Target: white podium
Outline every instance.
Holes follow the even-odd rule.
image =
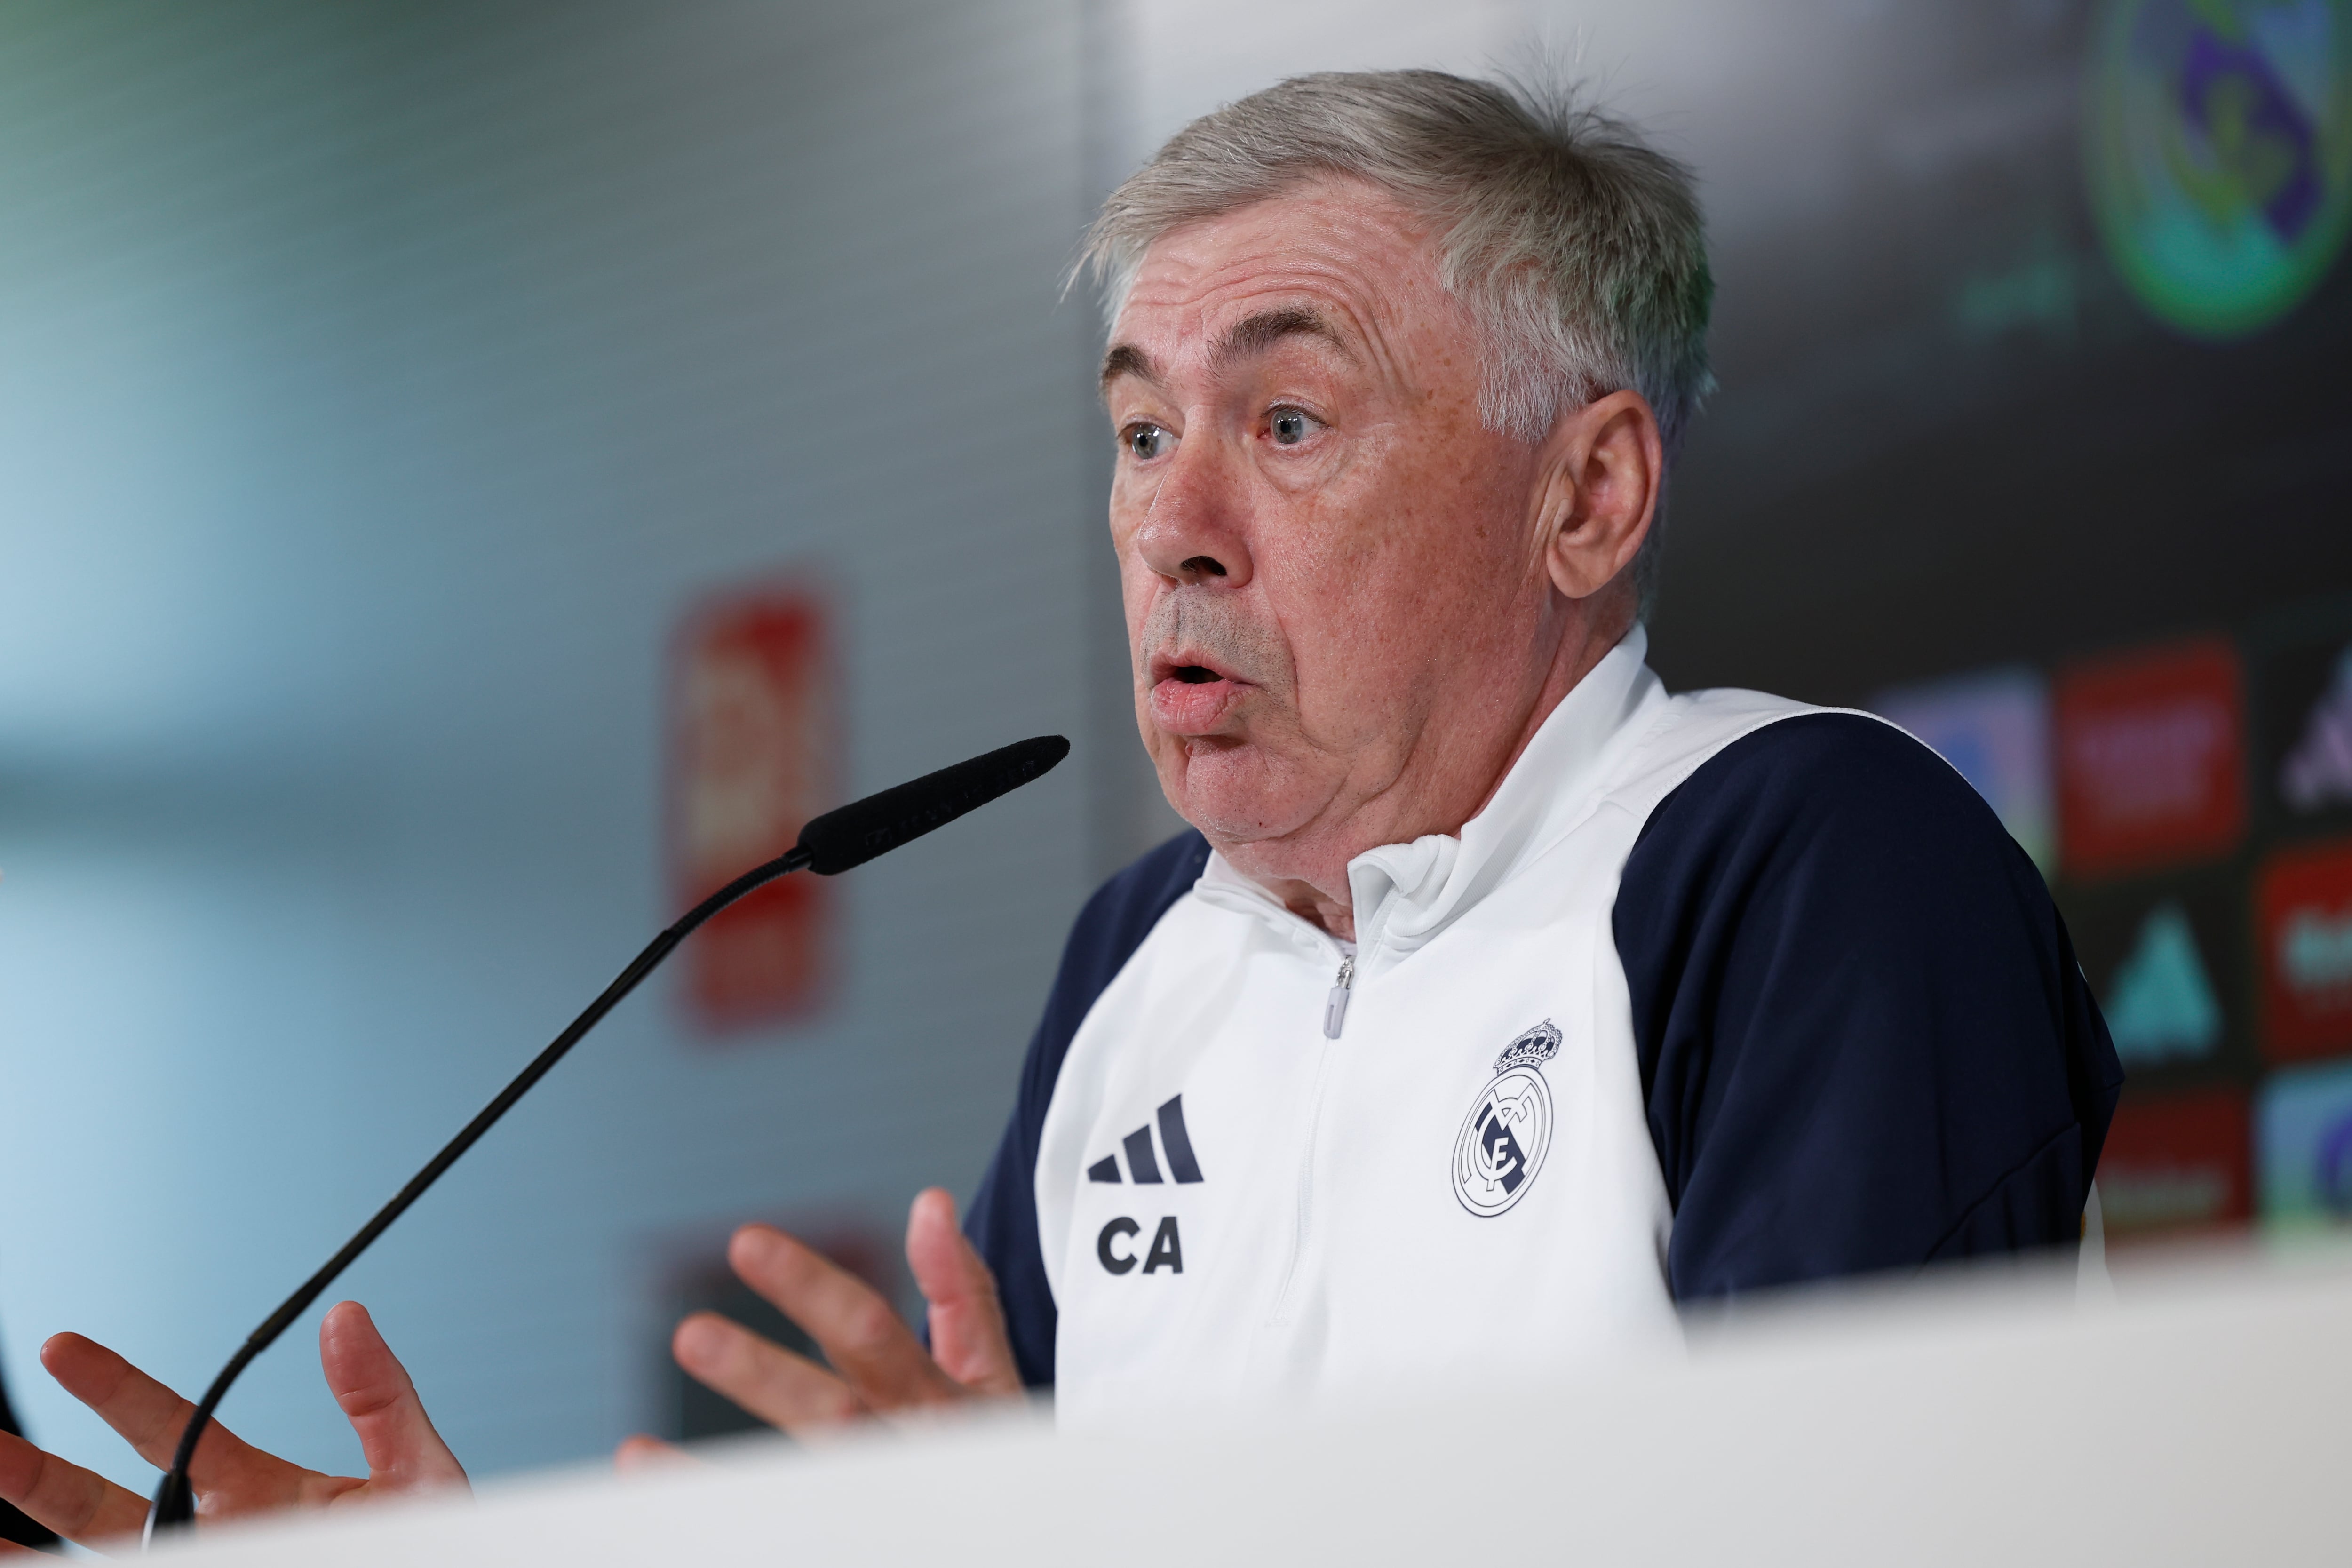
[[[587,1472],[507,1484],[477,1501],[399,1505],[212,1531],[167,1554],[191,1567],[314,1564],[1055,1564],[1210,1568],[1247,1563],[1681,1564],[2345,1564],[2352,1556],[2352,1267],[2336,1253],[2212,1259],[2118,1269],[2116,1302],[2076,1304],[2072,1279],[2013,1276],[1789,1303],[1693,1326],[1688,1358],[1597,1373],[1543,1372],[1379,1403],[1140,1423],[1131,1429],[1063,1434],[1033,1413],[807,1448],[760,1446],[638,1478]]]

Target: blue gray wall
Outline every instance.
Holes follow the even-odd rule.
[[[817,573],[841,607],[849,790],[866,791],[1025,733],[1068,733],[1079,760],[1034,789],[841,885],[849,956],[837,1005],[818,1022],[715,1049],[692,1041],[659,985],[623,1011],[348,1277],[409,1361],[450,1441],[480,1471],[580,1457],[656,1418],[661,1269],[693,1235],[747,1215],[814,1215],[892,1234],[921,1183],[969,1190],[985,1157],[1069,915],[1126,828],[1087,785],[1133,732],[1100,688],[1087,585],[1103,575],[1089,309],[1057,293],[1087,203],[1077,98],[1087,32],[1067,3],[1064,4],[12,6],[0,18],[0,1330],[10,1388],[37,1435],[137,1484],[142,1467],[39,1374],[37,1340],[79,1328],[193,1390],[258,1319],[573,1013],[671,912],[660,844],[663,658],[676,617],[700,593],[782,570]],[[310,1321],[247,1377],[226,1415],[248,1436],[322,1465],[357,1462],[318,1377]]]

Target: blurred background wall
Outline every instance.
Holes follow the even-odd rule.
[[[722,864],[831,803],[1028,732],[1068,733],[1074,761],[1037,788],[809,899],[759,907],[627,1006],[348,1278],[404,1354],[451,1442],[479,1473],[593,1456],[628,1431],[710,1432],[730,1420],[666,1371],[667,1328],[685,1306],[738,1301],[711,1266],[730,1221],[770,1216],[824,1235],[889,1289],[904,1202],[932,1181],[968,1194],[992,1143],[1067,920],[1097,880],[1173,826],[1135,743],[1101,511],[1108,445],[1091,396],[1096,313],[1060,282],[1093,200],[1188,117],[1299,69],[1402,65],[1568,70],[1699,171],[1716,239],[1720,389],[1676,476],[1654,659],[1671,685],[1742,684],[1887,710],[1940,746],[1989,795],[2053,879],[2136,1079],[2103,1182],[2124,1236],[2317,1222],[2351,1206],[2352,926],[2352,389],[2347,385],[2352,12],[2341,0],[1912,0],[1055,3],[307,5],[263,0],[141,10],[22,3],[0,11],[0,1356],[36,1436],[143,1488],[137,1461],[39,1374],[38,1339],[76,1327],[189,1389]],[[246,1436],[328,1468],[356,1464],[302,1328],[246,1378],[225,1414]]]

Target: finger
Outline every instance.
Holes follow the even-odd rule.
[[[1024,1389],[993,1276],[957,1226],[954,1200],[944,1189],[931,1188],[918,1194],[909,1212],[907,1242],[907,1258],[928,1305],[932,1356],[946,1373],[976,1393],[1018,1395]]]
[[[128,1442],[140,1456],[159,1469],[169,1468],[194,1405],[107,1348],[70,1331],[53,1336],[40,1348],[42,1364],[68,1393],[90,1408]],[[189,1478],[200,1491],[221,1485],[292,1490],[304,1472],[244,1443],[216,1421],[209,1423],[197,1446]]]
[[[698,1380],[764,1421],[799,1436],[866,1415],[866,1406],[838,1377],[715,1313],[700,1311],[681,1321],[673,1336],[673,1353],[680,1366]]]
[[[464,1469],[430,1421],[411,1379],[362,1305],[346,1300],[328,1311],[320,1325],[320,1363],[330,1389],[359,1438],[369,1468],[371,1483],[394,1492],[467,1483]]]
[[[865,1282],[792,1237],[762,1224],[739,1228],[729,1245],[729,1261],[744,1282],[780,1309],[814,1338],[834,1369],[867,1405],[883,1411],[955,1399],[964,1391],[943,1373],[887,1300]]]
[[[624,1440],[615,1449],[614,1463],[616,1469],[625,1472],[657,1470],[701,1464],[699,1460],[681,1447],[644,1434],[636,1434]]]
[[[100,1476],[47,1454],[20,1437],[0,1430],[0,1497],[37,1521],[68,1540],[85,1546],[98,1546],[113,1540],[137,1535],[144,1527],[148,1500]]]

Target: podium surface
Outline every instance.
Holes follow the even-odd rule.
[[[1791,1300],[1691,1324],[1687,1354],[1609,1368],[1521,1368],[1449,1386],[1276,1408],[1143,1417],[1118,1427],[1057,1431],[1048,1414],[1024,1410],[809,1447],[759,1443],[649,1473],[579,1472],[498,1485],[478,1500],[395,1504],[211,1530],[166,1553],[192,1568],[321,1563],[1103,1564],[1361,1563],[2343,1563],[2352,1531],[2352,1266],[2334,1253],[2204,1259],[2119,1271],[2116,1299],[2077,1300],[2074,1279],[2031,1272]]]

